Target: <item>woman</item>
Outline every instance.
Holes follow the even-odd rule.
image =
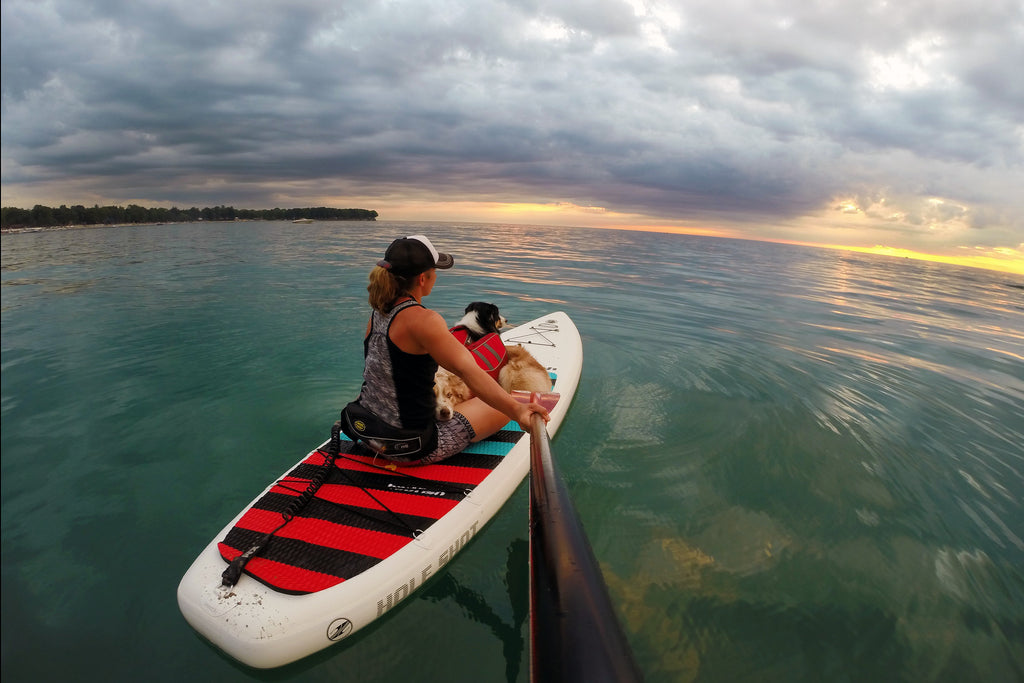
[[[475,361],[470,351],[451,334],[441,315],[422,306],[422,299],[431,293],[439,270],[453,267],[454,257],[437,251],[426,236],[416,235],[395,240],[370,274],[369,301],[373,309],[364,341],[364,379],[359,398],[344,410],[342,422],[345,433],[395,463],[421,465],[440,461],[495,433],[512,418],[527,430],[534,412],[549,420],[547,409],[536,403],[521,403],[510,396]],[[437,422],[435,416],[434,376],[439,364],[462,378],[475,397],[456,406],[452,420]]]

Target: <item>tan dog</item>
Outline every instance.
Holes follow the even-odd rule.
[[[552,386],[549,371],[533,357],[526,348],[520,345],[506,346],[507,362],[501,368],[499,372],[499,384],[508,392],[519,390],[530,392],[551,392]]]
[[[434,390],[435,396],[435,418],[445,421],[452,419],[454,406],[459,404],[472,397],[472,393],[462,380],[456,375],[439,366],[435,378]]]
[[[506,346],[507,360],[500,370],[498,382],[506,392],[520,390],[530,392],[550,392],[552,387],[550,373],[521,345]],[[461,378],[443,368],[439,368],[435,376],[434,390],[436,398],[435,416],[440,420],[452,419],[454,406],[474,396]]]
[[[522,345],[506,346],[506,358],[498,373],[498,382],[505,391],[521,390],[531,392],[549,392],[551,388],[550,374]],[[434,392],[436,399],[435,416],[441,420],[451,419],[454,406],[474,396],[462,379],[443,368],[439,368],[435,376]],[[474,340],[490,333],[495,333],[507,323],[495,305],[482,302],[473,302],[466,307],[464,316],[458,324],[469,331],[470,339]]]

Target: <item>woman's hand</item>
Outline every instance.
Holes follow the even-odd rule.
[[[551,419],[548,410],[543,406],[538,403],[531,402],[529,403],[518,403],[518,407],[513,418],[520,426],[524,431],[528,432],[531,430],[532,416],[536,414],[540,415],[546,424]]]

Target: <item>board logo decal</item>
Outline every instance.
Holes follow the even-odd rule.
[[[397,492],[428,496],[444,496],[450,492],[442,490],[437,490],[418,485],[408,485],[388,483],[386,488]]]
[[[346,618],[337,618],[327,627],[327,638],[332,641],[336,641],[342,639],[351,633],[354,628],[352,622]]]
[[[542,345],[554,347],[556,345],[553,340],[547,337],[547,333],[556,333],[559,331],[557,319],[550,319],[530,326],[526,332],[508,337],[504,341],[509,343]]]

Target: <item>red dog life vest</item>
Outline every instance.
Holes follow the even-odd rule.
[[[499,372],[506,359],[507,351],[498,333],[490,333],[475,342],[469,341],[469,330],[465,327],[460,325],[450,329],[451,333],[470,350],[479,366],[487,372],[496,381],[498,380]]]

